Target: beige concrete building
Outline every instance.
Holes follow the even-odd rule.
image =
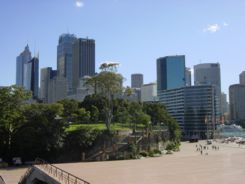
[[[150,83],[148,84],[144,84],[141,88],[141,101],[144,102],[152,102],[157,101],[157,84],[155,83]]]

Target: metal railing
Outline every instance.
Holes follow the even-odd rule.
[[[1,175],[0,177],[0,184],[5,184],[4,180],[3,179]]]
[[[61,182],[67,184],[90,184],[90,183],[82,179],[77,177],[72,174],[57,167],[39,158],[38,157],[35,161],[35,165],[38,167],[39,167],[45,171],[50,175],[56,178]]]
[[[33,170],[33,166],[30,166],[27,170],[23,176],[22,175],[18,183],[19,184],[23,184],[27,181],[26,180],[30,175],[34,169]]]

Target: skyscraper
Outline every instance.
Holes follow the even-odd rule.
[[[183,55],[179,55],[181,56],[170,56],[162,57],[157,59],[157,89],[158,91],[165,90],[173,89],[183,87],[186,85],[185,82],[185,56]]]
[[[59,42],[57,48],[57,71],[59,76],[64,77],[67,79],[68,88],[68,94],[71,93],[72,89],[72,49],[73,45],[76,40],[76,36],[72,34],[62,34],[59,38]]]
[[[95,40],[86,38],[87,39],[82,38],[78,38],[73,45],[73,49],[72,56],[73,54],[72,61],[73,65],[72,66],[72,82],[73,92],[76,93],[76,91],[79,85],[80,79],[85,76],[91,76],[95,75]]]
[[[213,85],[215,88],[215,93],[216,101],[215,99],[216,107],[216,113],[217,117],[221,115],[220,112],[221,114],[221,89],[220,64],[218,63],[206,63],[202,64],[199,64],[194,66],[194,85]]]
[[[141,87],[143,84],[143,74],[135,73],[136,74],[132,74],[131,77],[131,87],[134,88],[141,88]]]
[[[32,91],[33,98],[36,99],[38,98],[39,84],[39,59],[37,57],[33,57],[31,60],[24,64],[24,88],[28,90]]]
[[[239,84],[234,84],[229,87],[229,93],[230,111],[230,120],[236,123],[238,123],[241,121],[245,122],[245,85]]]
[[[154,102],[158,101],[157,96],[157,87],[156,83],[151,83],[147,84],[144,84],[141,88],[141,101],[144,102]]]
[[[221,115],[226,115],[224,114],[228,113],[229,109],[228,111],[229,108],[229,105],[227,101],[227,95],[226,94],[222,92],[221,95]]]
[[[57,76],[57,72],[56,70],[52,70],[51,66],[46,68],[42,68],[41,71],[41,79],[40,90],[41,88],[40,97],[42,101],[47,103],[48,102],[49,86],[50,80],[51,80],[55,77]]]
[[[184,87],[167,90],[165,90],[159,94],[158,98],[160,103],[164,104],[166,108],[170,114],[178,123],[182,131],[183,138],[189,139],[193,136],[196,136],[202,139],[206,137],[207,130],[209,132],[209,137],[215,126],[215,122],[212,121],[215,117],[214,89],[214,86],[210,85],[204,85],[200,86],[196,86]]]
[[[245,85],[245,71],[244,71],[240,73],[239,78],[240,84]]]
[[[22,87],[24,86],[24,64],[31,60],[32,56],[31,58],[31,53],[29,49],[29,46],[27,45],[22,53],[18,56],[17,55],[16,62],[16,85]]]
[[[191,86],[191,69],[186,67],[185,72],[185,76],[186,86]]]

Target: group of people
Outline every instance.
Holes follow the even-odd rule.
[[[207,145],[196,144],[196,151],[200,152],[201,155],[203,155],[205,151],[205,156],[206,155],[208,155],[209,146]],[[211,146],[212,150],[219,150],[219,146],[213,145]]]

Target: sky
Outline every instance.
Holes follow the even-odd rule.
[[[228,93],[229,85],[234,84],[239,82],[239,74],[245,70],[245,1],[243,0],[10,0],[0,0],[0,86],[4,86],[15,84],[16,62],[16,57],[23,51],[26,44],[28,44],[33,55],[39,53],[40,64],[39,68],[48,67],[56,68],[57,46],[59,36],[64,33],[71,33],[82,38],[86,37],[95,39],[96,43],[96,71],[98,71],[99,65],[106,61],[112,61],[121,63],[118,70],[125,78],[125,85],[130,85],[130,77],[132,73],[142,73],[144,76],[144,83],[156,82],[156,59],[160,57],[171,55],[186,55],[186,66],[193,68],[193,65],[202,63],[219,62],[221,66],[221,87],[223,92]]]

